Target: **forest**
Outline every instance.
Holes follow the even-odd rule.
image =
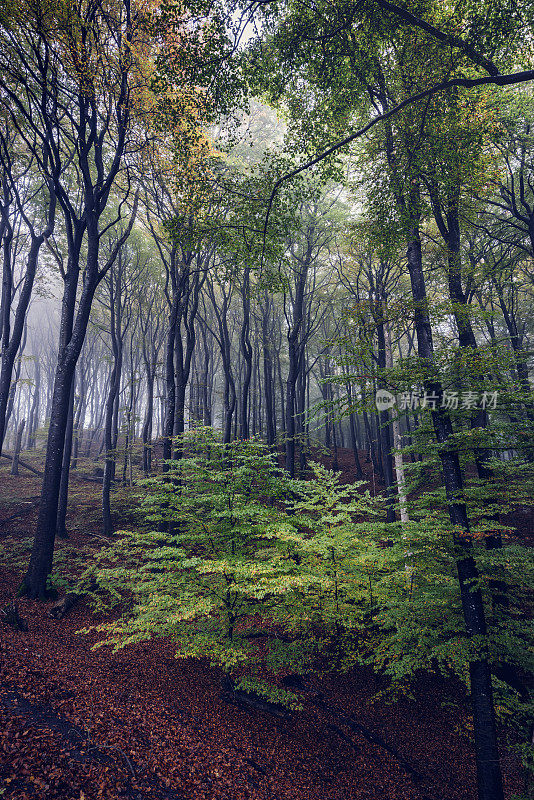
[[[534,390],[534,12],[525,0],[31,0],[4,0],[0,8],[0,721],[0,797],[23,800],[528,800],[534,799]]]

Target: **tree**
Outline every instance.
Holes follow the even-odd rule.
[[[288,63],[299,77],[295,84],[277,82],[270,77],[262,86],[273,86],[272,95],[286,99],[299,133],[298,142],[304,153],[309,152],[309,142],[314,143],[330,133],[330,121],[335,119],[334,128],[344,123],[351,109],[374,107],[376,118],[357,132],[277,180],[275,188],[284,180],[323,161],[381,119],[385,122],[385,152],[394,199],[405,241],[414,308],[415,329],[425,392],[441,398],[443,390],[436,361],[422,256],[421,237],[422,204],[421,176],[415,156],[419,145],[419,133],[427,108],[421,100],[431,97],[437,86],[458,85],[458,80],[449,75],[457,70],[462,59],[451,53],[450,59],[438,61],[439,46],[425,33],[416,33],[407,26],[390,21],[376,26],[367,18],[357,36],[350,37],[356,31],[354,14],[344,18],[333,33],[332,13],[318,19],[313,8],[303,21],[291,6],[281,12],[275,7],[271,19],[272,43],[283,66],[278,74],[286,73]],[[449,416],[443,408],[435,408],[431,414],[435,437],[438,444],[455,543],[459,549],[457,564],[459,585],[466,628],[471,637],[486,635],[485,611],[480,591],[472,591],[471,583],[479,578],[473,555],[459,454],[452,443],[453,427]],[[474,711],[479,797],[483,800],[496,800],[503,797],[498,755],[490,671],[487,656],[482,652],[471,660],[470,666]],[[302,113],[302,76],[303,70],[309,85],[309,103],[328,87],[329,92],[316,101],[314,117]],[[375,55],[360,36],[364,29],[367,40],[372,40],[377,48],[386,47],[393,55],[392,60]],[[324,32],[329,50],[314,47],[317,37],[317,27]],[[438,75],[427,67],[428,60],[437,65]],[[337,69],[333,88],[332,55]],[[398,115],[408,105],[412,106],[409,114]],[[311,35],[310,17],[314,17],[315,26]],[[337,52],[343,53],[342,60],[334,60]],[[413,97],[421,99],[416,107]],[[311,132],[312,123],[318,133]]]
[[[114,3],[103,0],[77,9],[74,4],[22,4],[4,14],[1,21],[2,53],[0,60],[3,104],[13,127],[34,155],[47,185],[54,194],[63,215],[68,253],[63,275],[64,285],[60,339],[39,516],[30,563],[21,590],[33,597],[44,597],[52,564],[64,444],[75,366],[82,348],[94,295],[97,287],[115,259],[115,251],[103,265],[99,259],[100,241],[110,226],[118,226],[117,251],[128,237],[135,215],[135,199],[129,223],[124,224],[122,211],[130,190],[123,158],[135,149],[134,129],[138,124],[133,109],[135,94],[132,89],[139,84],[139,63],[135,49],[142,40],[143,13],[130,7],[130,0]],[[100,222],[120,172],[124,189],[123,201],[116,219],[101,229]],[[78,298],[78,290],[84,241],[83,287]],[[72,191],[75,180],[80,188],[77,193]]]
[[[9,397],[14,363],[19,350],[38,266],[40,248],[54,230],[56,209],[56,198],[54,188],[50,181],[46,181],[36,190],[30,175],[36,160],[31,151],[39,146],[34,137],[28,158],[21,158],[21,153],[16,154],[16,149],[21,147],[20,137],[7,130],[5,134],[0,131],[0,164],[2,169],[4,193],[4,202],[1,209],[2,217],[3,261],[2,298],[2,354],[0,374],[0,454],[5,435]],[[11,330],[11,316],[14,287],[11,245],[13,234],[13,227],[9,219],[9,204],[13,201],[28,230],[30,242],[22,283]],[[31,218],[41,213],[40,203],[35,209],[28,209],[28,198],[40,193],[39,188],[46,191],[44,222],[42,228]],[[13,163],[17,160],[18,170]]]

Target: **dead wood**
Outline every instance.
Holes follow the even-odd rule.
[[[49,612],[49,616],[59,620],[66,616],[72,608],[83,595],[73,592],[68,593],[50,608]]]
[[[23,467],[28,470],[40,477],[42,477],[43,473],[35,468],[31,465],[19,458],[18,459],[18,465]],[[6,453],[2,453],[1,456],[13,462],[14,458],[10,455]]]
[[[0,612],[0,619],[5,623],[14,627],[18,630],[24,632],[28,631],[28,626],[27,621],[20,617],[16,603],[8,603]]]

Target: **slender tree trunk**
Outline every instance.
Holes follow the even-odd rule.
[[[2,292],[2,306],[3,310],[2,331],[2,348],[0,374],[0,454],[2,449],[9,412],[8,411],[9,395],[14,363],[21,344],[29,305],[38,264],[39,253],[46,236],[52,232],[54,224],[55,202],[51,202],[49,213],[50,222],[45,232],[37,236],[32,233],[30,246],[26,263],[25,276],[20,293],[11,334],[10,328],[11,290],[12,286],[11,243],[10,239],[4,235],[4,266]]]
[[[1,208],[2,213],[1,224],[3,243],[2,295],[0,304],[2,328],[0,332],[1,350],[0,385],[0,453],[1,453],[7,426],[7,414],[13,367],[18,349],[18,344],[15,348],[15,336],[11,334],[11,312],[13,289],[13,276],[12,253],[13,229],[9,217],[9,192],[6,179],[4,182],[4,195],[6,201]]]
[[[453,434],[452,424],[446,409],[438,408],[430,411],[442,465],[444,484],[449,506],[449,516],[455,531],[453,535],[455,544],[462,552],[456,563],[464,619],[468,637],[484,637],[486,633],[486,622],[481,590],[477,588],[479,577],[473,555],[467,511],[463,497],[463,483],[458,452],[448,443]],[[469,665],[473,712],[479,800],[504,800],[498,749],[491,677],[487,654],[481,649],[480,657],[473,659]],[[422,261],[421,246],[417,221],[414,226],[407,250],[407,257],[415,311],[415,323],[419,356],[427,366],[430,373],[434,370],[434,351]],[[429,377],[425,382],[425,391],[442,396],[442,387],[437,377]]]
[[[243,361],[243,380],[241,388],[241,395],[239,429],[240,438],[244,440],[249,438],[249,399],[252,370],[252,362],[253,352],[249,337],[250,325],[250,268],[246,267],[244,271],[243,281],[241,289],[243,315],[240,336],[241,354]]]
[[[530,422],[534,422],[534,407],[532,389],[530,384],[527,354],[524,350],[523,345],[523,338],[520,334],[514,313],[509,311],[507,307],[502,289],[495,280],[494,283],[498,296],[500,306],[510,338],[510,342],[514,358],[517,377],[517,383],[523,395],[523,400],[526,410],[526,415]],[[530,463],[534,462],[534,447],[527,447],[525,451],[526,458]]]
[[[81,244],[85,227],[85,222],[77,228],[75,240],[71,243],[64,285],[57,366],[55,372],[43,479],[37,526],[28,568],[19,591],[33,599],[45,599],[47,578],[52,569],[65,438],[68,418],[71,389],[77,361],[83,345],[93,299],[97,286],[96,278],[86,277],[79,300],[75,323]],[[98,276],[98,256],[99,238],[93,224],[87,239],[87,276]]]
[[[265,412],[266,434],[266,440],[269,447],[274,447],[276,436],[274,413],[275,397],[274,393],[273,374],[273,367],[271,351],[268,342],[265,317],[264,316],[262,329],[263,337],[263,362],[264,384],[265,401],[264,406]]]
[[[7,406],[6,410],[4,431],[6,432],[9,421],[13,410],[17,387],[18,387],[22,369],[22,358],[25,348],[27,340],[27,325],[24,323],[23,334],[18,353],[16,362],[15,371],[7,396]],[[16,436],[16,423],[13,429]]]
[[[289,339],[289,371],[286,386],[286,409],[285,413],[286,425],[286,440],[285,467],[291,478],[295,478],[295,442],[296,426],[295,422],[296,402],[296,384],[298,376],[298,351],[295,340]]]
[[[16,435],[15,444],[13,455],[11,470],[11,474],[16,476],[19,474],[18,471],[19,458],[21,449],[23,432],[24,432],[25,424],[26,420],[22,419],[18,427]]]
[[[363,480],[363,472],[360,461],[358,449],[358,439],[359,439],[356,426],[357,420],[355,414],[351,412],[349,415],[349,426],[351,441],[355,464],[356,474],[358,480]],[[350,405],[352,401],[352,390],[350,384],[346,383],[346,388],[349,404]]]
[[[71,455],[73,439],[74,409],[75,377],[73,377],[70,395],[69,404],[68,417],[65,436],[64,448],[59,497],[56,530],[56,534],[59,538],[64,539],[68,538],[66,527],[66,517],[68,501],[68,495]]]
[[[333,407],[330,412],[331,416],[332,426],[332,435],[333,453],[332,468],[335,472],[339,470],[338,454],[338,448],[337,433],[336,428],[335,421],[333,417]],[[330,402],[333,402],[333,397],[331,397]],[[330,386],[330,393],[332,396],[331,388]]]
[[[142,436],[143,448],[143,470],[146,476],[151,472],[152,453],[152,447],[151,443],[154,406],[154,371],[147,366],[147,394],[145,418],[143,424]]]
[[[304,293],[306,284],[307,272],[310,263],[311,251],[309,251],[299,274],[293,303],[291,324],[287,334],[288,344],[289,366],[288,375],[286,383],[286,411],[285,415],[286,429],[286,462],[285,467],[291,478],[295,477],[295,454],[297,423],[296,416],[297,410],[297,383],[303,366],[304,348],[304,342],[302,332],[304,321]]]
[[[386,491],[386,503],[387,523],[396,521],[395,509],[396,489],[393,474],[393,458],[392,453],[393,445],[389,413],[387,409],[381,409],[378,414],[378,426],[382,457],[382,470]],[[384,305],[381,300],[375,317],[378,345],[378,364],[379,370],[378,389],[385,389],[386,385],[383,376],[387,361],[384,315]]]
[[[227,372],[225,375],[224,413],[224,435],[223,439],[224,443],[229,443],[232,438],[232,423],[236,402],[236,396],[235,385],[232,377]]]
[[[41,497],[37,527],[27,572],[20,590],[21,594],[26,593],[33,599],[45,599],[47,578],[52,569],[62,464],[71,385],[74,376],[75,360],[64,355],[59,360],[55,377]]]
[[[368,443],[368,448],[372,464],[373,464],[374,471],[380,474],[381,465],[379,461],[376,446],[376,442],[369,414],[364,409],[363,414],[364,426],[366,431]],[[365,402],[365,394],[361,401]]]
[[[286,433],[286,423],[285,404],[285,400],[284,383],[282,377],[281,361],[279,352],[278,350],[276,361],[276,365],[280,395],[280,411],[281,427],[282,433],[285,439]]]
[[[202,394],[202,418],[204,426],[212,426],[213,422],[212,415],[212,405],[214,372],[214,354],[212,349],[213,345],[213,337],[208,335],[207,327],[202,323],[201,329],[204,353],[205,361],[204,359]]]
[[[304,351],[302,359],[302,365],[298,381],[298,398],[297,402],[298,424],[299,458],[299,466],[300,474],[302,475],[306,467],[305,438],[305,422],[306,400],[307,373],[306,355]]]
[[[409,521],[409,517],[407,503],[405,477],[402,449],[402,440],[398,415],[393,411],[391,422],[392,438],[392,442],[394,450],[394,460],[397,490],[400,518],[402,525],[406,525]],[[386,322],[385,326],[386,340],[386,365],[389,369],[393,369],[393,357],[390,328]]]
[[[117,455],[118,435],[118,423],[117,412],[122,370],[123,349],[122,344],[122,334],[120,328],[120,320],[116,320],[116,313],[114,309],[114,299],[112,294],[111,299],[111,315],[112,343],[114,360],[108,395],[105,406],[104,440],[105,458],[102,488],[102,510],[103,520],[102,524],[103,534],[109,537],[113,532],[113,526],[111,514],[110,496],[111,492],[111,483],[115,476],[115,468]]]
[[[71,469],[76,471],[79,452],[83,435],[83,421],[84,423],[87,404],[87,398],[85,388],[85,370],[80,370],[79,397],[74,420],[73,437],[73,447]]]
[[[130,345],[130,390],[128,406],[126,413],[124,453],[122,479],[122,485],[126,485],[126,478],[129,462],[131,468],[131,448],[135,434],[133,422],[135,397],[135,375],[133,361],[133,349],[131,340]]]
[[[223,441],[226,445],[232,440],[232,423],[236,405],[236,391],[231,360],[231,344],[227,321],[227,315],[229,299],[225,294],[221,312],[216,308],[220,337],[219,341],[221,354],[224,377],[224,426]]]
[[[175,342],[178,313],[178,300],[175,295],[172,302],[169,318],[169,326],[167,334],[166,351],[166,361],[165,384],[166,388],[165,399],[165,415],[163,449],[163,471],[167,471],[169,468],[165,462],[171,459],[172,453],[172,445],[175,421],[176,391],[175,369],[174,358]]]
[[[36,432],[38,428],[39,420],[39,409],[41,374],[39,360],[37,357],[34,363],[34,388],[33,397],[28,434],[28,449],[35,449],[36,445]]]

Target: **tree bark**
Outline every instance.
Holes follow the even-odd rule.
[[[117,413],[121,379],[122,375],[123,353],[122,306],[121,276],[118,275],[115,284],[115,278],[112,274],[109,281],[110,323],[110,330],[113,358],[113,366],[110,380],[109,391],[105,406],[104,441],[105,459],[102,486],[102,531],[104,536],[110,536],[113,532],[110,501],[111,483],[115,476],[115,468],[117,456],[118,432],[118,424]]]
[[[241,353],[243,361],[243,379],[241,389],[240,415],[239,432],[240,438],[244,440],[249,438],[249,400],[252,371],[252,364],[253,352],[249,337],[250,327],[250,268],[245,266],[241,288],[242,306],[242,322],[240,336]]]
[[[66,516],[67,510],[71,455],[73,439],[75,377],[73,377],[70,394],[68,416],[64,445],[63,462],[61,472],[61,477],[58,506],[56,534],[59,538],[64,539],[68,538],[66,527]]]
[[[453,433],[452,423],[446,410],[438,408],[431,411],[432,422],[438,446],[451,523],[455,526],[453,537],[455,545],[463,552],[457,560],[457,571],[464,619],[468,637],[484,637],[486,633],[486,622],[481,590],[476,588],[479,576],[472,553],[473,546],[470,533],[467,511],[463,496],[463,483],[458,452],[448,441]],[[470,662],[469,667],[472,698],[479,800],[504,800],[499,756],[490,669],[486,653],[482,651],[480,657]],[[442,387],[435,373],[434,351],[423,268],[417,214],[412,211],[418,200],[412,196],[411,214],[414,221],[407,249],[408,266],[415,309],[415,323],[419,357],[427,368],[429,377],[425,381],[425,391],[442,396]]]
[[[26,420],[22,419],[18,427],[16,437],[11,470],[11,474],[16,476],[20,473],[18,473],[19,458],[21,449],[23,432],[24,432],[25,424]]]

